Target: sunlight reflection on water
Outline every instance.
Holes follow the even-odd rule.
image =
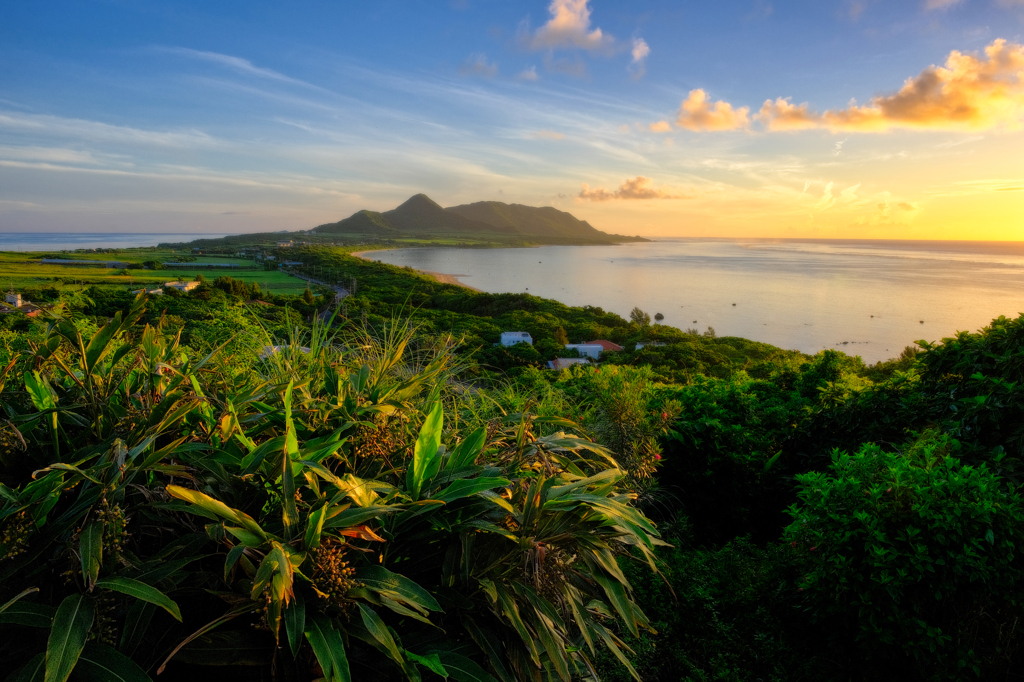
[[[527,249],[416,248],[374,252],[372,258],[391,264],[460,275],[460,281],[490,293],[526,292],[576,306],[595,305],[627,317],[633,306],[665,315],[664,323],[684,329],[713,327],[720,336],[738,336],[811,353],[834,347],[872,362],[892,357],[917,339],[935,341],[961,330],[975,331],[1000,315],[1015,316],[1024,311],[1024,243],[946,242],[816,241],[674,239],[616,246],[552,246]]]

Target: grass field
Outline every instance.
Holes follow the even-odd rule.
[[[167,261],[187,254],[180,251],[176,253],[169,250],[145,249],[131,249],[101,253],[19,252],[0,252],[0,288],[5,292],[12,288],[16,291],[29,287],[49,286],[57,282],[67,285],[122,285],[128,288],[146,287],[154,288],[166,282],[180,279],[193,280],[200,273],[209,280],[221,275],[228,275],[247,283],[258,282],[261,288],[279,294],[301,294],[307,286],[303,281],[282,272],[265,270],[249,260],[229,259],[224,256],[197,257],[196,262],[179,268],[159,270],[132,270],[125,276],[120,269],[42,264],[35,260],[42,255],[78,260],[114,260],[139,262],[149,259]],[[240,264],[243,268],[213,269],[194,267],[204,263],[228,262]]]

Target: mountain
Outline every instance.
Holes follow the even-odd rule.
[[[447,208],[443,208],[424,194],[417,194],[396,208],[385,212],[362,210],[343,220],[318,226],[314,232],[322,234],[339,233],[369,235],[392,238],[404,236],[427,235],[472,235],[541,243],[568,243],[607,244],[628,241],[647,241],[640,238],[609,234],[598,230],[569,213],[550,207],[534,207],[490,201],[484,201]]]
[[[445,210],[473,220],[486,223],[496,228],[509,230],[521,235],[537,235],[583,239],[603,240],[613,236],[598,230],[585,221],[580,220],[571,214],[551,207],[534,207],[518,204],[509,204],[493,201],[482,201],[474,203],[451,207]]]

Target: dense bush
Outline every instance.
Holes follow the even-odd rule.
[[[900,452],[888,452],[875,445],[866,445],[854,454],[837,453],[828,471],[798,475],[799,502],[791,510],[793,521],[785,533],[798,555],[804,574],[799,583],[810,616],[841,637],[852,636],[859,646],[865,676],[882,673],[910,678],[960,679],[987,673],[1005,673],[1023,637],[1017,625],[1022,614],[1020,592],[1024,575],[1024,557],[1019,550],[1024,540],[1024,510],[1020,496],[984,466],[967,466],[955,457],[960,444],[948,437],[929,432]]]

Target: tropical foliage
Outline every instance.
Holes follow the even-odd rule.
[[[220,349],[201,357],[186,352],[161,324],[136,326],[146,312],[141,298],[87,337],[73,320],[55,315],[29,357],[12,359],[4,374],[1,584],[19,588],[0,609],[0,627],[38,630],[24,642],[5,637],[3,657],[25,676],[61,680],[107,666],[126,679],[145,679],[163,671],[175,678],[202,664],[259,665],[291,679],[415,679],[437,675],[463,680],[568,679],[592,674],[596,649],[608,648],[627,665],[618,633],[650,628],[616,559],[629,548],[652,566],[659,533],[632,504],[625,471],[610,451],[579,434],[578,427],[563,419],[519,411],[481,421],[459,406],[459,365],[449,338],[415,339],[408,328],[393,323],[378,338],[365,333],[342,336],[322,325],[251,364]]]

